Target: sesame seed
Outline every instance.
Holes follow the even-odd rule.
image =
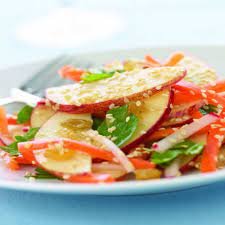
[[[222,131],[225,131],[225,128],[221,128],[218,130]]]
[[[192,90],[189,92],[193,95],[195,95],[195,92]]]
[[[137,107],[141,106],[142,102],[141,104],[141,101],[137,101],[136,104],[136,106],[139,106]]]
[[[170,106],[171,110],[173,108],[173,104],[171,102]]]
[[[215,94],[216,92],[213,90],[209,90],[207,91],[211,94]]]
[[[222,161],[224,161],[225,160],[225,156],[221,154],[219,156],[219,160]]]
[[[117,129],[115,128],[117,127],[113,126],[109,128],[108,127],[108,132],[111,133]]]
[[[219,102],[215,99],[212,99],[212,102],[217,103]]]
[[[156,87],[156,90],[159,90],[163,87],[160,85]]]
[[[30,162],[34,165],[37,163],[34,161]]]
[[[113,103],[109,105],[109,109],[111,109],[115,108],[115,104]]]
[[[202,93],[203,98],[207,98],[207,95],[204,93]]]
[[[111,140],[114,141],[118,138],[114,136],[115,137],[111,137]]]
[[[130,118],[129,116],[127,117],[126,118],[126,122],[129,122]]]

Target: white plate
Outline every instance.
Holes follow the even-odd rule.
[[[124,195],[160,193],[196,187],[209,184],[216,182],[225,180],[225,170],[220,170],[220,171],[208,174],[196,174],[188,175],[172,179],[164,179],[149,181],[139,181],[125,182],[110,184],[102,184],[98,185],[88,184],[74,184],[51,181],[43,181],[37,180],[32,182],[23,179],[24,171],[14,172],[9,171],[0,165],[0,188],[38,192],[65,194],[78,194],[101,195]],[[219,75],[222,75],[225,70],[225,66],[224,62],[225,56],[225,46],[192,46],[188,47],[181,46],[169,48],[161,47],[112,51],[100,53],[94,53],[75,55],[74,57],[80,60],[90,62],[94,64],[99,64],[111,61],[115,59],[120,59],[142,57],[146,54],[149,53],[162,59],[164,58],[174,51],[177,50],[199,57],[205,61],[217,70]],[[21,66],[18,66],[0,71],[0,95],[7,95],[9,88],[19,86],[19,84],[30,76],[48,60],[44,60],[44,61]]]

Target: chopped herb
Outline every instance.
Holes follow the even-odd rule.
[[[93,130],[97,130],[100,125],[103,121],[103,119],[95,117],[93,117],[93,123],[92,128]]]
[[[216,106],[210,104],[202,106],[199,110],[202,115],[205,115],[213,112],[216,113],[218,112],[218,110]]]
[[[25,175],[25,178],[29,178],[42,179],[60,179],[55,176],[51,174],[50,174],[46,171],[41,168],[36,168],[34,173],[29,173]]]
[[[81,83],[88,83],[104,79],[111,77],[116,73],[114,72],[124,72],[123,70],[119,70],[117,71],[110,71],[112,72],[101,71],[97,73],[86,73],[86,74],[81,77],[83,78],[81,78],[83,82]]]
[[[189,140],[186,140],[182,142],[173,146],[173,147],[163,153],[155,152],[152,154],[151,161],[155,163],[156,164],[161,165],[170,163],[176,158],[181,155],[195,155],[200,154],[204,146],[201,144],[196,143]]]
[[[116,145],[121,146],[132,137],[137,128],[138,122],[138,118],[133,114],[129,114],[128,109],[128,105],[123,105],[123,106],[109,110],[106,115],[106,118],[101,124],[98,128],[98,132],[102,135],[110,138]],[[129,121],[126,122],[126,118],[129,116],[130,117]]]
[[[30,120],[31,115],[33,108],[30,106],[27,105],[23,107],[19,112],[17,116],[17,122],[20,124],[22,124]]]
[[[18,148],[17,144],[20,142],[24,142],[29,141],[33,139],[34,139],[35,136],[39,129],[40,128],[30,128],[30,130],[23,136],[15,136],[16,141],[7,146],[0,146],[1,149],[7,152],[12,156],[18,156],[19,154]]]

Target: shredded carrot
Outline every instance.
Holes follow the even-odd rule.
[[[149,64],[153,67],[157,67],[161,66],[160,62],[159,62],[150,55],[146,55],[145,58],[145,59],[147,62]]]
[[[9,134],[8,125],[6,113],[5,109],[2,107],[0,107],[0,131],[1,135],[8,136]]]
[[[182,58],[183,60],[184,54],[181,52],[176,52],[174,53],[168,58],[164,64],[164,66],[175,66]]]
[[[81,69],[77,68],[73,68],[75,67],[68,65],[66,65],[62,67],[58,72],[61,77],[73,80],[74,81],[79,81],[81,80],[81,76],[83,75],[85,71]]]
[[[209,90],[212,90],[218,92],[224,92],[225,90],[225,80],[219,80],[214,83],[216,84],[210,84],[207,86],[205,87]]]

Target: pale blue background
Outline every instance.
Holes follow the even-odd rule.
[[[128,0],[101,1],[93,0],[62,1],[48,0],[43,1],[15,0],[0,0],[0,67],[6,67],[11,65],[23,63],[54,55],[66,51],[83,52],[89,50],[99,50],[130,47],[136,47],[148,45],[205,44],[225,44],[225,0],[204,0],[200,1],[192,0],[187,1],[175,0],[168,1]],[[99,225],[117,224],[122,225],[127,224],[131,225],[136,224],[182,224],[202,224],[206,225],[211,224],[219,225],[225,224],[225,182],[196,189],[167,194],[148,196],[119,197],[61,196],[0,190],[0,224],[5,225],[65,225],[69,224],[84,225],[94,224]],[[55,7],[72,6],[83,9],[114,10],[122,16],[125,25],[123,31],[118,33],[104,41],[97,41],[84,44],[76,48],[59,49],[49,47],[35,46],[17,39],[15,32],[18,26],[24,23],[47,13]]]

